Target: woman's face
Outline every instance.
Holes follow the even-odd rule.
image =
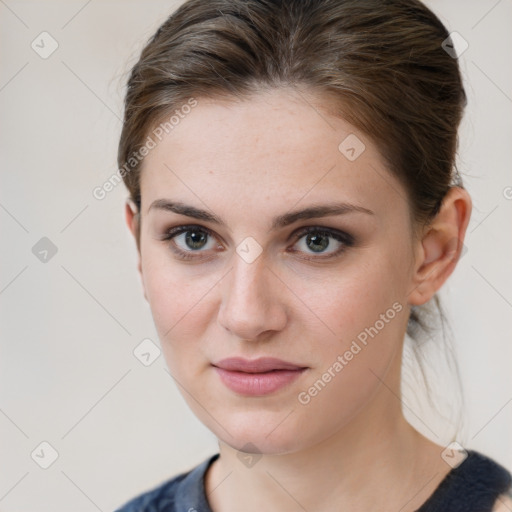
[[[288,453],[309,447],[336,434],[369,411],[398,401],[382,382],[398,376],[401,346],[407,323],[414,257],[405,189],[388,171],[372,142],[346,122],[324,113],[320,103],[285,90],[262,93],[244,101],[223,102],[197,98],[197,105],[168,132],[145,157],[141,178],[141,268],[143,284],[168,367],[193,412],[218,438],[239,450],[251,442],[261,453]],[[289,364],[229,366],[221,361],[227,358],[277,358]],[[339,207],[343,202],[345,209],[315,217],[294,214],[313,208]],[[170,203],[189,207],[188,215],[176,213]],[[169,231],[187,225],[186,229],[169,238]],[[211,217],[195,218],[199,210]]]

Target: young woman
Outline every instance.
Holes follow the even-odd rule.
[[[512,510],[510,473],[488,457],[456,445],[442,446],[421,435],[404,419],[400,400],[402,353],[405,334],[426,325],[422,312],[456,267],[471,214],[471,201],[455,168],[457,132],[466,100],[457,61],[446,28],[432,12],[417,0],[190,0],[181,5],[148,42],[129,78],[118,163],[131,197],[126,206],[126,221],[136,241],[144,294],[149,303],[168,367],[193,412],[219,439],[219,452],[188,472],[172,478],[121,507],[120,512],[360,511],[401,512]]]

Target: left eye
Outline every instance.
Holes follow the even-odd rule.
[[[347,233],[322,227],[308,227],[293,235],[296,241],[295,245],[301,247],[299,250],[293,249],[290,252],[299,252],[309,254],[326,254],[326,256],[314,257],[305,257],[305,259],[321,259],[330,257],[341,253],[348,247],[354,245],[354,240],[352,236]],[[211,231],[203,227],[197,226],[179,226],[168,231],[163,239],[166,240],[172,240],[171,249],[174,252],[182,259],[190,259],[199,257],[193,254],[217,248],[222,249],[222,246],[216,242],[215,237]],[[326,250],[334,246],[332,251],[327,252]],[[334,245],[330,240],[335,241]]]
[[[348,234],[324,228],[315,227],[311,227],[302,231],[295,236],[298,238],[298,245],[310,250],[314,253],[326,254],[326,248],[327,249],[333,246],[333,250],[327,253],[329,255],[337,254],[349,246],[353,245],[352,237]],[[335,239],[335,244],[333,244],[330,240]],[[299,251],[303,253],[308,251]]]

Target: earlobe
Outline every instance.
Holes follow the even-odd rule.
[[[409,304],[414,305],[420,305],[428,302],[441,287],[455,269],[464,247],[463,243],[472,208],[471,198],[465,189],[458,187],[452,187],[446,195],[440,210],[438,214],[428,227],[419,244],[414,273],[411,283],[411,289],[409,293]]]

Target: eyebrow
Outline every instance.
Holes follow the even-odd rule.
[[[282,228],[294,223],[300,220],[353,213],[362,213],[370,215],[376,215],[373,211],[358,205],[343,202],[309,206],[304,209],[292,211],[278,216],[273,219],[271,230]],[[152,203],[148,209],[148,214],[151,209],[163,210],[190,217],[222,226],[226,226],[225,222],[221,217],[209,212],[181,202],[173,202],[166,199],[157,199]]]

